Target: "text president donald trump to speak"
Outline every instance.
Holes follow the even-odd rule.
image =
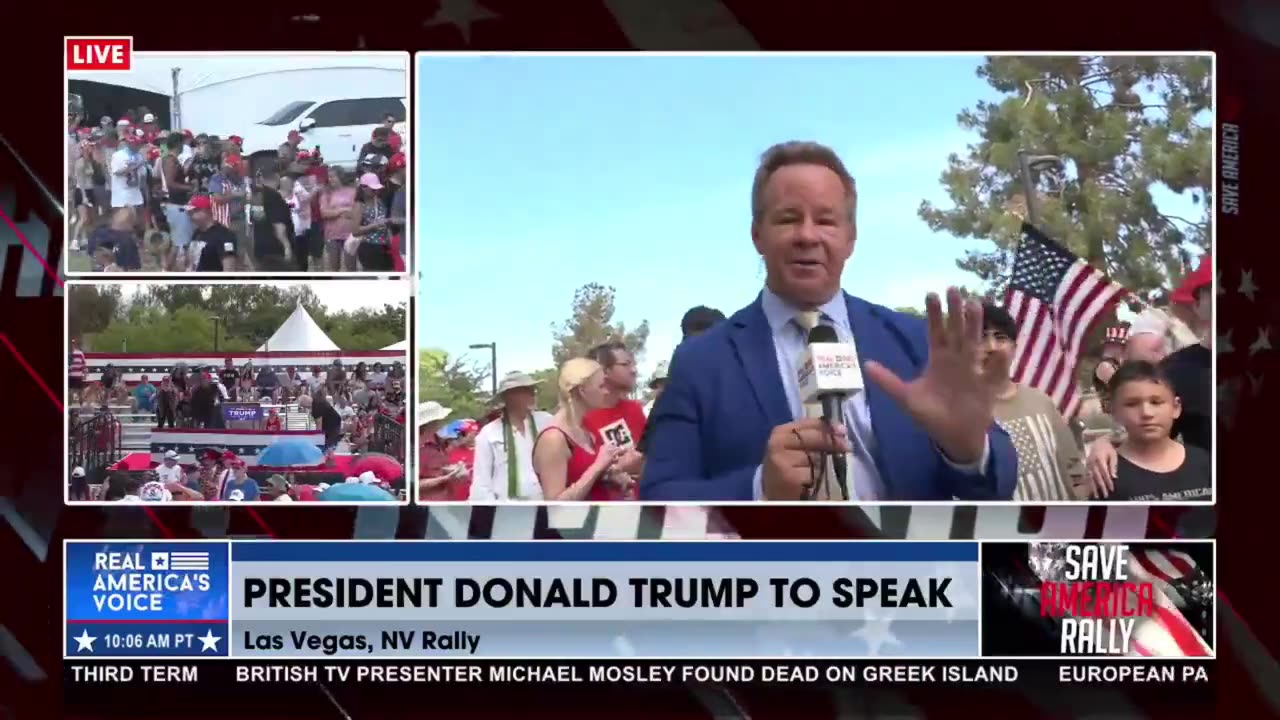
[[[850,501],[900,500],[1011,499],[1016,480],[1016,455],[1008,435],[994,424],[995,393],[1008,368],[981,367],[982,308],[949,289],[945,318],[937,295],[927,297],[925,322],[843,293],[840,277],[856,241],[854,181],[835,152],[814,142],[787,142],[766,150],[752,185],[752,237],[768,271],[765,287],[756,300],[711,330],[682,344],[673,355],[666,388],[648,421],[648,450],[639,489],[642,500],[713,501],[845,499],[830,491],[829,475],[815,475],[827,462],[820,453],[845,453]],[[797,385],[796,365],[814,321],[833,328],[841,343],[854,344],[868,387],[843,403],[843,422],[827,427],[820,418],[806,417]]]

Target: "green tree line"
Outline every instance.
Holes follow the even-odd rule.
[[[151,285],[126,298],[118,285],[75,285],[67,288],[70,336],[81,341],[83,349],[90,352],[250,352],[263,345],[301,302],[323,331],[343,350],[376,350],[404,340],[406,307],[389,305],[350,312],[334,311],[327,309],[309,286],[280,287],[264,285]]]

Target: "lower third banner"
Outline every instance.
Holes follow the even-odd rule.
[[[66,541],[66,658],[124,658],[227,657],[293,659],[324,658],[535,658],[580,659],[713,657],[965,657],[979,654],[978,549],[977,543],[857,542],[376,542],[141,542]]]
[[[231,548],[232,656],[277,658],[348,657],[606,658],[750,657],[971,656],[978,654],[978,549],[975,543],[844,542],[237,542]]]

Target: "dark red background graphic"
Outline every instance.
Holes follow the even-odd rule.
[[[497,693],[463,687],[398,688],[246,685],[190,688],[185,706],[156,707],[142,691],[128,713],[81,714],[77,717],[395,718],[416,717],[752,718],[927,717],[979,713],[1009,717],[1075,717],[1092,704],[1097,714],[1130,717],[1280,717],[1280,668],[1267,648],[1280,634],[1269,586],[1271,537],[1278,523],[1266,460],[1274,443],[1274,352],[1255,342],[1280,312],[1280,276],[1267,260],[1276,242],[1274,167],[1280,166],[1276,79],[1280,74],[1280,21],[1267,0],[1108,3],[1100,6],[1026,2],[871,4],[807,0],[752,2],[745,0],[492,0],[404,4],[344,4],[341,10],[294,2],[195,6],[86,4],[62,24],[11,19],[2,53],[10,99],[0,117],[0,134],[29,165],[31,173],[0,143],[0,245],[6,248],[0,311],[0,368],[7,419],[0,444],[0,719],[61,717],[61,542],[62,538],[248,535],[296,538],[349,538],[354,533],[354,511],[329,508],[212,509],[63,509],[62,413],[63,309],[53,276],[43,281],[43,294],[23,295],[20,269],[30,253],[19,238],[49,234],[47,262],[56,269],[63,221],[41,187],[62,198],[64,101],[61,71],[62,35],[131,35],[143,50],[500,50],[523,49],[685,50],[1060,49],[1070,51],[1213,49],[1218,52],[1220,120],[1241,125],[1242,215],[1218,218],[1219,332],[1235,349],[1219,353],[1220,410],[1218,508],[1220,605],[1217,707],[1161,706],[1157,692],[1103,688],[1105,698],[1063,693],[1048,697],[1018,687],[996,693],[908,687],[892,695],[796,688],[727,692],[713,687],[670,690],[531,686]],[[878,533],[860,513],[836,508],[725,508],[722,521],[745,538],[869,537]],[[398,535],[422,538],[426,512],[404,509]],[[1148,528],[1151,538],[1172,534],[1176,518],[1162,512]],[[470,535],[484,538],[492,512],[478,509],[470,518]],[[1260,291],[1251,299],[1237,290],[1246,269]],[[1106,510],[1091,511],[1090,532],[1096,536]],[[427,293],[433,271],[419,267]],[[1039,515],[1029,511],[1025,522],[1035,528]]]

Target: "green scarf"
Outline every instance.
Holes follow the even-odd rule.
[[[508,499],[513,500],[518,498],[519,478],[519,472],[516,454],[514,433],[512,425],[504,411],[502,419],[508,469],[507,473]],[[532,410],[529,415],[529,425],[532,437],[536,438],[538,431]]]

